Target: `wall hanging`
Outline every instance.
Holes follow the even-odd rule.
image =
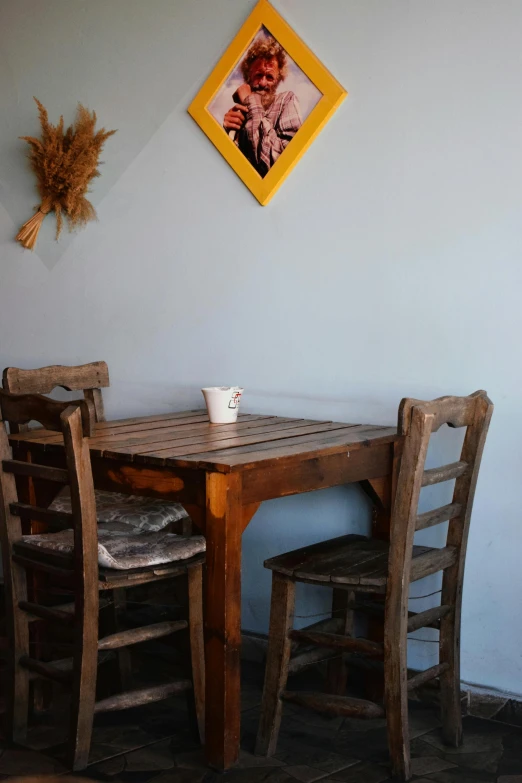
[[[23,225],[16,237],[24,247],[33,250],[43,219],[49,212],[54,211],[56,218],[56,240],[59,236],[63,225],[63,215],[67,220],[70,231],[96,218],[95,209],[85,196],[91,180],[99,175],[98,166],[100,153],[107,138],[114,134],[115,130],[107,131],[103,128],[95,132],[97,116],[79,103],[75,123],[64,130],[63,116],[55,127],[49,122],[47,112],[43,105],[35,98],[38,107],[42,133],[41,139],[30,137],[20,137],[30,144],[29,160],[37,178],[37,185],[41,202],[35,215]]]
[[[347,93],[267,0],[260,0],[187,110],[262,205],[266,205],[294,166],[344,99]]]

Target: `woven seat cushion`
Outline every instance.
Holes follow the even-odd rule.
[[[98,523],[110,524],[110,529],[125,530],[122,525],[131,526],[136,529],[144,531],[156,532],[162,530],[171,524],[189,516],[182,504],[166,501],[159,498],[149,498],[119,493],[95,490],[96,510]],[[62,489],[50,506],[49,510],[72,513],[70,486]]]
[[[206,543],[203,536],[184,536],[162,532],[144,533],[124,533],[112,531],[98,530],[98,564],[105,568],[121,570],[140,568],[185,560],[205,551]],[[23,536],[20,542],[21,546],[44,552],[68,555],[74,552],[73,530],[65,530],[55,533],[39,534]]]

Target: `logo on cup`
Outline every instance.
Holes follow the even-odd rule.
[[[230,399],[228,407],[231,409],[234,409],[238,407],[240,402],[241,396],[241,392],[235,392]]]

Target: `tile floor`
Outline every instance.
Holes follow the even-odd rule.
[[[277,753],[270,759],[257,758],[252,753],[259,715],[262,675],[261,666],[245,664],[243,680],[242,750],[238,766],[222,776],[206,768],[201,751],[187,726],[187,715],[183,701],[173,700],[124,712],[101,715],[96,721],[90,765],[81,777],[109,783],[206,783],[313,783],[317,781],[338,781],[342,783],[384,783],[389,777],[385,722],[323,717],[290,705],[286,705]],[[522,728],[495,720],[469,716],[464,718],[464,744],[458,749],[446,747],[441,742],[436,708],[423,702],[411,702],[411,730],[414,779],[422,783],[522,783]],[[32,751],[0,750],[0,779],[15,775],[62,774],[67,770],[44,751],[55,731],[54,716],[49,714],[40,720],[31,735]]]

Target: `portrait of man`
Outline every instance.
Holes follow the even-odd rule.
[[[238,65],[209,109],[211,113],[261,177],[265,176],[290,143],[322,95],[264,26],[247,49]]]

